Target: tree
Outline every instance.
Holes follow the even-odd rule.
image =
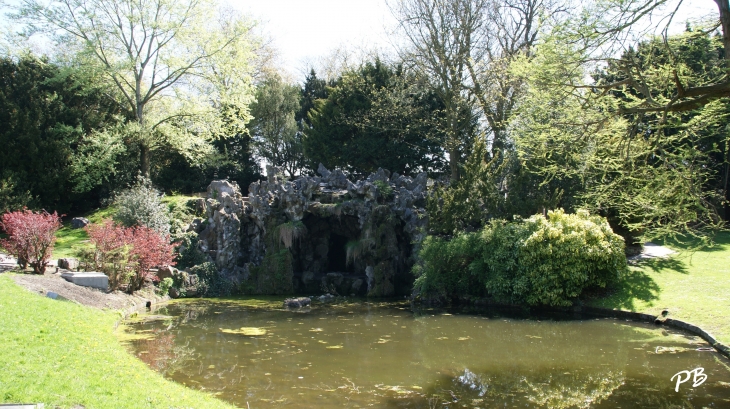
[[[295,119],[300,125],[300,130],[311,127],[311,122],[309,118],[309,114],[315,107],[316,100],[326,99],[328,95],[327,89],[328,85],[326,80],[318,78],[314,69],[312,68],[305,78],[305,82],[303,88],[301,89],[300,108],[295,117]],[[333,81],[328,86],[332,87],[336,85]]]
[[[328,168],[339,167],[347,172],[360,176],[376,171],[380,167],[406,175],[426,171],[440,174],[444,168],[444,153],[442,147],[444,137],[443,124],[445,119],[442,113],[443,105],[429,86],[399,66],[392,67],[376,58],[374,63],[366,63],[358,70],[345,72],[333,88],[329,88],[327,100],[318,100],[315,110],[309,115],[312,127],[304,130],[304,149],[311,166],[315,168],[321,162]]]
[[[512,68],[516,75],[522,75],[528,87],[511,126],[520,160],[533,173],[542,177],[546,181],[577,181],[579,187],[572,192],[579,205],[608,217],[614,227],[642,240],[687,234],[707,239],[709,233],[722,225],[716,208],[720,201],[716,190],[708,189],[717,175],[706,145],[707,135],[725,133],[724,126],[727,116],[725,104],[718,99],[689,115],[668,111],[652,118],[621,114],[620,106],[633,103],[645,90],[658,101],[667,92],[672,76],[659,74],[676,69],[690,77],[703,78],[702,70],[693,74],[687,63],[694,60],[694,56],[685,61],[674,58],[683,54],[689,58],[693,53],[682,53],[674,37],[660,43],[674,48],[671,68],[658,63],[661,58],[653,47],[641,46],[653,62],[634,75],[654,78],[643,91],[624,87],[617,94],[584,84],[587,78],[589,51],[575,43],[569,43],[559,34],[546,36],[536,49],[533,57],[516,62]]]
[[[304,165],[304,159],[301,138],[295,118],[295,114],[300,110],[300,90],[298,86],[286,84],[277,74],[267,78],[256,90],[256,102],[252,104],[251,109],[253,119],[250,125],[250,131],[254,138],[254,144],[257,155],[272,165],[280,167],[292,178]]]
[[[77,70],[58,66],[31,55],[24,55],[15,60],[8,58],[0,58],[0,144],[3,148],[0,152],[0,206],[2,211],[25,206],[36,208],[55,208],[64,211],[83,208],[85,202],[97,203],[101,193],[98,187],[105,182],[113,183],[113,178],[97,150],[91,148],[87,141],[101,129],[114,127],[123,111],[114,99],[94,83],[95,78]],[[115,161],[120,153],[114,141],[106,140],[104,147]],[[101,167],[106,171],[97,172]]]
[[[466,122],[459,119],[459,113],[464,112],[464,106],[471,106],[472,102],[464,89],[469,77],[468,60],[480,61],[483,57],[481,50],[475,45],[480,41],[483,34],[484,15],[490,0],[451,0],[447,1],[429,0],[405,0],[396,2],[391,8],[412,47],[401,58],[405,61],[413,61],[415,66],[424,76],[432,81],[433,87],[444,105],[447,136],[443,146],[449,155],[449,164],[452,182],[458,180],[461,158],[464,154],[460,137],[463,130],[459,127]]]
[[[27,25],[26,35],[41,33],[49,34],[57,44],[75,45],[86,62],[97,64],[120,93],[125,105],[135,120],[126,132],[139,142],[141,167],[144,176],[149,177],[150,168],[149,157],[150,151],[161,146],[158,142],[166,140],[181,149],[195,147],[195,138],[209,139],[218,127],[215,113],[225,104],[245,104],[250,94],[249,88],[222,83],[222,79],[245,80],[250,52],[248,25],[215,16],[215,3],[207,0],[189,0],[185,1],[157,0],[141,2],[129,0],[57,0],[47,4],[38,0],[22,0],[16,10],[15,17]],[[185,126],[170,129],[173,119]],[[245,122],[247,115],[240,118]]]
[[[407,0],[397,2],[397,6],[392,8],[412,47],[405,52],[433,82],[448,110],[453,116],[459,111],[458,104],[465,104],[479,110],[488,127],[488,133],[491,144],[491,155],[505,157],[509,143],[508,124],[523,90],[523,83],[509,71],[510,64],[517,57],[530,54],[542,26],[554,23],[566,10],[559,0]],[[453,181],[457,166],[469,155],[467,151],[454,156],[451,165]],[[451,141],[451,150],[458,151],[460,147],[456,139]],[[459,132],[454,127],[452,134]]]

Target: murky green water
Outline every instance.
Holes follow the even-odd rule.
[[[392,408],[588,408],[730,408],[730,362],[713,351],[697,351],[709,346],[700,338],[659,327],[611,319],[565,320],[516,317],[494,312],[480,315],[433,312],[412,313],[406,304],[386,303],[351,303],[313,307],[309,312],[296,312],[247,303],[198,300],[170,305],[156,311],[152,320],[129,323],[129,329],[146,338],[128,341],[131,349],[141,359],[173,381],[210,392],[243,408],[348,408],[367,407]],[[693,389],[692,380],[682,384],[675,393],[674,373],[703,367],[708,380]],[[265,330],[266,334],[253,336],[231,333],[242,329],[248,333]]]

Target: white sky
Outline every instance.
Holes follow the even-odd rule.
[[[310,64],[327,55],[337,48],[343,48],[355,51],[390,47],[386,27],[392,31],[396,23],[384,0],[229,0],[231,5],[262,23],[263,30],[273,39],[273,45],[278,50],[283,68],[298,81],[303,81],[304,71],[308,71]]]
[[[377,49],[393,51],[391,44],[397,24],[386,4],[386,0],[229,0],[231,5],[260,22],[264,31],[273,39],[273,45],[279,52],[279,59],[285,71],[292,76],[295,81],[302,81],[310,66],[325,57],[332,54],[334,50],[340,48],[356,52]],[[677,31],[683,30],[686,19],[693,19],[710,14],[717,15],[717,6],[713,0],[684,0],[682,8],[675,19],[673,25]]]
[[[230,5],[260,22],[261,29],[273,40],[273,47],[278,50],[280,67],[296,82],[301,82],[311,66],[319,68],[322,59],[332,55],[335,49],[347,50],[355,54],[376,49],[392,53],[397,24],[386,4],[386,0],[226,0]],[[682,8],[674,20],[674,30],[681,31],[687,19],[695,19],[701,16],[717,16],[717,6],[713,0],[684,0]],[[8,30],[10,26],[2,14],[0,21],[0,31]],[[0,6],[17,4],[17,0],[0,0]]]

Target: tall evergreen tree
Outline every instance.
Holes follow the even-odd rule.
[[[352,174],[365,175],[382,167],[401,174],[413,174],[423,170],[435,173],[442,173],[446,162],[444,147],[444,107],[437,95],[428,87],[427,83],[406,72],[399,66],[392,67],[376,58],[374,62],[365,64],[358,70],[346,72],[328,92],[327,99],[316,101],[315,108],[309,116],[312,128],[304,130],[304,150],[311,167],[316,168],[319,162],[330,168],[339,167]],[[465,128],[475,125],[472,121]]]
[[[87,169],[73,169],[79,163],[79,150],[85,148],[84,139],[93,131],[115,123],[115,116],[123,113],[122,107],[104,91],[94,86],[91,79],[79,72],[58,67],[45,60],[28,55],[19,58],[17,62],[9,58],[0,58],[0,147],[0,211],[21,206],[66,212],[81,205],[83,201],[97,202],[100,193],[99,180],[93,183],[95,189],[75,185],[84,182],[74,177],[76,173],[92,173]],[[98,176],[108,181],[111,175]]]

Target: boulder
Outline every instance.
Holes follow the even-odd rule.
[[[71,224],[72,228],[76,229],[85,227],[90,223],[88,219],[81,217],[76,217],[71,220]]]
[[[168,292],[169,296],[174,299],[180,298],[179,297],[180,295],[179,290],[173,287],[168,290]]]
[[[285,308],[300,308],[311,305],[311,299],[307,297],[300,297],[298,298],[289,298],[285,299],[283,304]]]
[[[224,192],[230,196],[234,196],[238,193],[240,196],[240,189],[236,181],[232,182],[225,180],[213,180],[207,190],[207,197],[220,201],[220,198]]]
[[[194,210],[196,215],[205,215],[207,210],[207,203],[205,198],[196,198],[194,202]]]
[[[171,266],[164,266],[160,268],[159,267],[157,274],[157,276],[160,280],[161,281],[165,278],[172,278],[178,274],[179,274],[178,270],[175,268]]]
[[[58,259],[57,266],[62,269],[69,270],[75,270],[77,269],[79,265],[79,261],[77,259],[69,258],[60,258],[62,259]]]

